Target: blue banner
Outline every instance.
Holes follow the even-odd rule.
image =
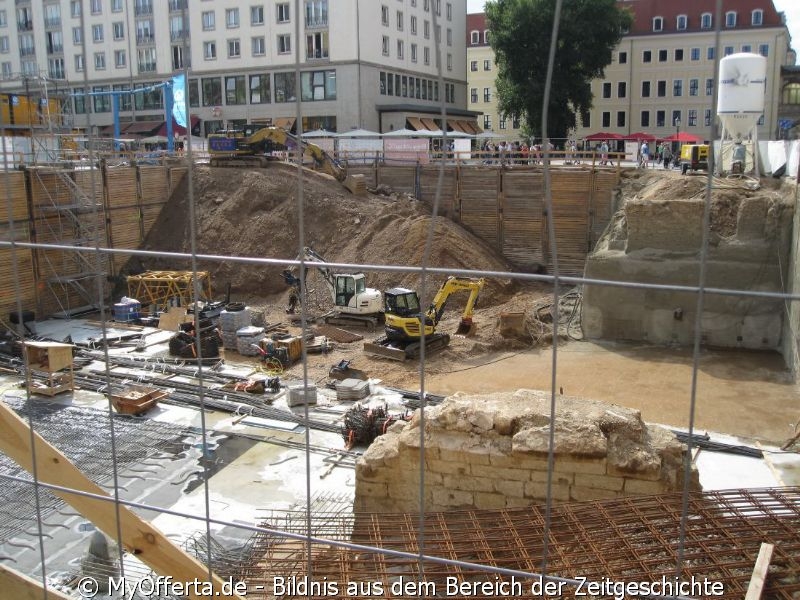
[[[186,128],[187,126],[186,102],[185,81],[185,77],[183,74],[177,75],[172,78],[173,104],[172,114],[175,121],[179,126]]]

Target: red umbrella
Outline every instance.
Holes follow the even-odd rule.
[[[625,137],[626,140],[634,140],[638,142],[646,141],[651,142],[656,141],[656,136],[654,135],[642,132],[636,132],[638,133],[633,133],[626,136]]]
[[[663,139],[666,141],[674,142],[689,143],[698,143],[702,141],[702,139],[695,135],[685,132],[680,132],[680,133],[672,135]]]
[[[616,133],[606,132],[598,132],[584,137],[585,140],[590,141],[615,140],[619,140],[624,139],[622,135]]]

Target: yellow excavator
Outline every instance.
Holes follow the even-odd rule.
[[[418,358],[421,350],[421,340],[424,335],[426,351],[431,353],[446,347],[450,341],[450,334],[436,333],[436,328],[444,312],[448,299],[452,294],[463,291],[470,291],[456,335],[468,335],[474,331],[473,314],[479,295],[485,284],[485,280],[481,278],[448,277],[437,292],[426,312],[422,313],[417,292],[406,288],[392,288],[384,292],[385,336],[372,342],[366,342],[364,346],[365,352],[397,360],[402,360]]]
[[[280,128],[272,127],[263,127],[258,129],[226,130],[208,135],[208,144],[211,166],[251,167],[266,167],[270,161],[279,160],[273,156],[273,151],[280,149],[296,150],[301,147],[304,155],[312,159],[314,169],[328,174],[343,183],[346,178],[346,172],[320,147],[302,140]]]

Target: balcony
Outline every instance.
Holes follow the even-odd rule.
[[[49,45],[47,48],[47,53],[52,55],[53,54],[63,54],[63,45],[61,44],[55,44],[53,45]]]
[[[65,75],[65,71],[62,69],[50,69],[48,73],[48,77],[51,79],[62,79],[60,80],[66,79]]]
[[[35,54],[35,47],[21,47],[20,50],[20,56],[34,56]]]
[[[170,31],[170,41],[177,41],[187,39],[189,38],[189,30],[174,30]]]
[[[305,26],[307,29],[318,28],[328,28],[328,21],[327,16],[319,16],[317,17],[307,17],[305,22]]]
[[[30,20],[20,20],[22,21],[18,21],[18,31],[32,31],[33,29],[33,22]]]
[[[169,0],[168,2],[169,12],[178,12],[184,9],[188,8],[188,4],[187,0]]]
[[[149,16],[153,14],[153,8],[152,4],[143,4],[141,5],[137,4],[134,9],[134,13],[136,17],[143,16]]]
[[[143,73],[156,72],[157,69],[155,61],[150,61],[146,62],[138,62],[138,72]]]
[[[155,43],[155,38],[153,34],[137,34],[136,40],[137,46],[144,45],[151,45]]]

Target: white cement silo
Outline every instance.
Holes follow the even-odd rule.
[[[744,143],[749,137],[752,146],[754,168],[758,171],[757,148],[757,123],[764,113],[766,89],[766,81],[767,59],[761,55],[750,53],[736,53],[720,59],[717,105],[717,114],[722,124],[722,156],[724,160],[726,139],[738,144]]]

